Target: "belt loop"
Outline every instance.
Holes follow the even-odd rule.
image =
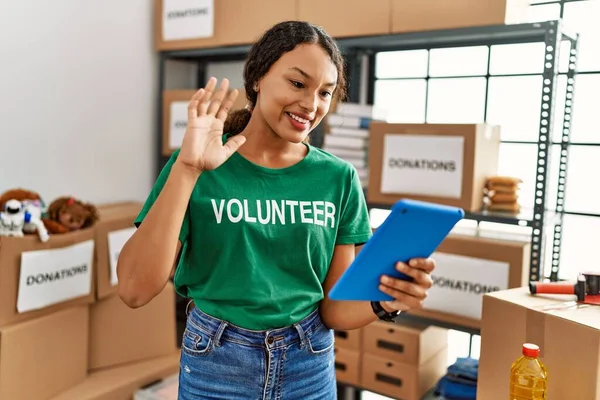
[[[294,324],[294,326],[296,329],[299,335],[300,341],[300,347],[301,349],[304,348],[306,339],[306,336],[304,330],[301,325],[302,324],[296,323],[298,324]]]
[[[190,305],[193,305],[193,300],[191,300],[187,303],[186,308],[186,316],[189,316],[190,312]]]
[[[222,321],[217,330],[214,337],[215,346],[220,346],[220,340],[223,333],[227,326],[227,323],[223,321]]]

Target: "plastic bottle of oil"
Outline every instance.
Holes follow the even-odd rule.
[[[525,343],[522,347],[522,355],[512,364],[510,378],[510,400],[547,400],[548,373],[544,364],[538,358],[540,351],[539,346],[531,343]]]

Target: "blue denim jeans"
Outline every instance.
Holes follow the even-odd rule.
[[[324,325],[317,310],[298,323],[292,326],[265,331],[247,330],[208,315],[193,306],[188,315],[181,348],[178,400],[281,400],[333,400],[337,399],[334,359],[334,333]]]

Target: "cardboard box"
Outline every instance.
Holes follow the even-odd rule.
[[[144,204],[136,202],[123,202],[125,203],[110,204],[98,207],[99,219],[95,227],[95,291],[97,299],[103,299],[117,292],[118,281],[116,273],[116,268],[119,255],[122,248],[127,241],[135,231],[134,221]]]
[[[0,327],[26,320],[37,318],[50,313],[76,305],[92,303],[94,301],[93,280],[94,234],[93,228],[63,234],[51,235],[49,241],[42,243],[36,235],[21,237],[0,237]]]
[[[435,285],[428,291],[428,296],[423,303],[423,308],[409,311],[409,313],[415,315],[477,329],[480,325],[482,312],[483,297],[485,293],[519,287],[528,284],[529,271],[530,241],[499,239],[462,235],[450,234],[440,245],[432,256],[436,261],[436,268],[431,275]]]
[[[349,37],[379,35],[390,34],[390,24],[391,0],[379,0],[371,2],[367,2],[362,0],[330,0],[326,1],[314,0],[298,0],[298,19],[310,22],[323,27],[327,33],[336,38]]]
[[[483,190],[486,178],[497,174],[500,139],[500,127],[483,124],[392,124],[381,122],[373,122],[370,127],[368,202],[390,205],[403,198],[408,198],[459,207],[469,211],[480,211],[483,204]]]
[[[296,6],[296,0],[280,0],[276,2],[268,0],[259,0],[252,2],[241,0],[229,0],[225,1],[211,0],[172,0],[168,1],[160,0],[155,0],[155,45],[157,50],[161,51],[216,47],[233,45],[250,44],[260,37],[267,29],[281,21],[297,19]]]
[[[419,366],[407,364],[368,354],[363,354],[363,360],[361,376],[361,387],[367,390],[386,396],[398,399],[409,400],[420,400],[424,394],[432,388],[441,377],[445,375],[447,368],[447,348],[444,348],[431,358]]]
[[[122,207],[130,205],[135,205],[139,204],[139,201],[135,201],[131,200],[132,201],[107,202],[109,203],[98,203],[96,206],[98,210],[110,210],[110,209]]]
[[[524,287],[488,294],[483,299],[483,317],[481,331],[481,348],[478,377],[477,399],[488,400],[504,400],[509,398],[510,365],[521,355],[522,344],[530,342],[541,347],[541,361],[548,367],[549,382],[548,399],[573,399],[600,400],[600,307],[591,305],[578,305],[574,302],[575,296],[539,295],[530,295],[528,288]]]
[[[524,0],[488,0],[484,1],[452,0],[441,1],[435,0],[391,0],[391,32],[398,33],[435,30],[477,26],[509,24],[527,22],[527,9],[530,1]]]
[[[163,91],[162,106],[162,156],[169,156],[181,146],[187,126],[188,115],[187,111],[189,103],[196,90],[168,90]]]
[[[136,309],[132,309],[125,305],[118,296],[113,295],[92,305],[90,309],[90,341],[89,370],[95,370],[167,355],[173,353],[177,348],[175,305],[175,293],[173,285],[169,282],[163,291],[149,303],[142,307]]]
[[[216,17],[217,25],[218,38],[219,45],[224,46],[246,44],[251,44],[260,38],[264,32],[279,22],[297,19],[296,7],[297,0],[255,0],[251,1],[243,0],[231,0],[221,1],[220,10]],[[220,0],[214,0],[218,3]]]
[[[190,100],[197,90],[168,90],[163,91],[162,110],[163,115],[162,138],[162,155],[169,156],[181,146],[187,126],[188,114],[188,107]],[[236,88],[239,92],[238,96],[231,109],[233,111],[241,109],[245,107],[247,103],[246,95],[244,88]]]
[[[361,354],[359,351],[335,347],[335,360],[336,380],[343,383],[354,386],[358,386],[360,382]]]
[[[347,330],[343,331],[339,330],[334,331],[335,339],[335,344],[336,348],[344,348],[344,349],[360,351],[361,349],[362,341],[363,329],[356,329],[352,330]]]
[[[85,379],[87,372],[88,338],[88,306],[74,306],[73,307],[31,320],[3,327],[0,331],[0,399],[37,400],[49,398],[77,384]]]
[[[173,1],[155,0],[155,46],[158,51],[165,51],[198,48],[215,47],[219,45],[219,35],[220,31],[215,17],[222,12],[223,1],[215,0],[199,0],[185,1],[177,0]]]
[[[439,327],[405,322],[401,324],[394,324],[381,321],[367,325],[364,329],[362,349],[364,353],[394,361],[415,366],[422,365],[443,349],[447,347],[448,343],[448,330]]]
[[[180,354],[177,352],[170,355],[158,358],[149,359],[141,362],[128,364],[117,368],[109,368],[93,372],[81,383],[72,387],[49,400],[131,400],[137,390],[178,372],[179,368],[179,360]]]

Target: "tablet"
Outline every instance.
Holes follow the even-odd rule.
[[[414,258],[428,258],[436,249],[446,237],[457,223],[464,218],[464,209],[414,200],[404,199],[399,201],[393,206],[389,215],[358,254],[354,261],[329,292],[329,297],[333,300],[373,301],[389,301],[394,299],[379,289],[381,275],[385,275],[407,280],[413,279],[395,269],[397,261],[406,262]]]

